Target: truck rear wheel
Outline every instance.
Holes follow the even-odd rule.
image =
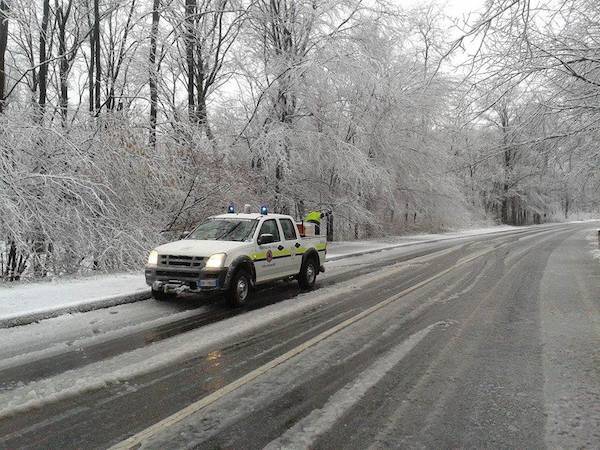
[[[309,290],[313,288],[316,282],[316,279],[319,268],[318,267],[314,257],[310,257],[302,265],[298,278],[298,282],[301,289],[305,290]]]
[[[167,301],[172,300],[176,298],[177,294],[173,293],[165,293],[164,291],[160,290],[156,290],[152,289],[151,293],[153,298],[158,301]]]
[[[250,275],[246,270],[240,269],[235,274],[231,282],[231,284],[225,295],[231,306],[238,307],[244,305],[249,297],[251,285]]]

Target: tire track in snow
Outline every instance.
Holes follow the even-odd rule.
[[[436,322],[414,334],[378,359],[374,364],[360,374],[354,381],[349,383],[329,398],[321,409],[314,410],[307,416],[302,419],[278,438],[267,445],[265,449],[269,450],[284,449],[301,449],[310,448],[318,437],[330,429],[340,418],[363,398],[368,391],[378,383],[418,345],[434,328],[447,325],[447,322]]]

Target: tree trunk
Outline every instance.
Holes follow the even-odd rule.
[[[153,149],[156,145],[156,133],[157,111],[158,89],[157,90],[158,70],[156,63],[157,43],[157,38],[160,15],[159,11],[160,5],[160,0],[153,0],[152,24],[150,38],[149,69],[150,108],[150,129],[149,142]]]
[[[196,122],[195,99],[195,84],[194,80],[195,64],[194,52],[195,46],[195,32],[194,28],[196,7],[196,0],[185,0],[185,40],[186,52],[187,72],[188,84],[187,82],[188,104],[188,111],[190,122]]]
[[[7,45],[8,27],[8,5],[7,0],[0,0],[0,113],[2,113],[4,109],[5,99],[5,88],[6,84],[5,65],[5,57]]]
[[[507,224],[508,218],[508,202],[507,200],[504,196],[501,201],[500,214],[501,223],[506,224]]]
[[[94,45],[95,71],[96,69],[95,79],[94,108],[97,114],[99,113],[101,106],[101,77],[102,75],[100,45],[100,23],[99,0],[94,0],[94,28],[93,33]]]
[[[330,212],[327,216],[327,241],[331,241],[330,242],[334,240],[334,223],[333,212]]]
[[[39,72],[39,96],[38,103],[40,111],[40,121],[42,121],[44,114],[47,97],[48,57],[46,48],[48,40],[49,8],[49,0],[43,0],[43,12],[40,36],[39,41],[39,61],[40,65]]]
[[[208,116],[206,102],[206,87],[204,82],[205,76],[202,57],[200,50],[198,48],[196,66],[197,64],[196,76],[197,96],[196,119],[200,126],[204,127],[205,133],[210,142],[214,144],[214,136],[208,122]]]
[[[16,246],[13,240],[10,244],[9,251],[7,256],[6,277],[9,281],[14,281],[14,277],[16,272]]]
[[[59,6],[57,10],[58,20],[58,54],[60,55],[59,74],[60,93],[59,102],[63,128],[67,123],[67,108],[69,104],[69,93],[67,89],[67,74],[69,66],[66,55],[67,49],[65,30],[66,23],[67,19],[65,18],[62,6]]]
[[[514,225],[520,225],[519,220],[519,213],[518,198],[516,197],[512,197],[511,200],[511,224]]]
[[[24,257],[23,253],[18,252],[16,244],[14,241],[11,241],[9,247],[7,258],[6,272],[5,277],[9,281],[19,281],[22,274],[27,267],[27,263],[28,257]]]
[[[287,208],[281,194],[281,187],[280,183],[282,182],[283,178],[283,170],[282,161],[278,159],[275,169],[275,184],[274,188],[275,192],[275,203],[274,208],[275,212],[282,214],[286,214],[287,212],[286,210]]]
[[[92,32],[89,37],[90,51],[90,59],[88,75],[89,97],[89,112],[93,114],[94,108],[94,82],[95,60],[95,44],[94,33]]]
[[[70,12],[70,4],[69,4],[66,11],[61,6],[57,6],[59,48],[60,61],[59,66],[59,79],[60,91],[59,102],[62,122],[62,126],[65,127],[67,122],[68,106],[68,83],[69,63],[67,58],[66,31],[66,26]]]
[[[504,148],[503,157],[504,175],[501,208],[501,219],[502,223],[506,224],[510,223],[509,214],[509,208],[511,199],[509,197],[509,189],[511,180],[513,160],[513,155],[510,147],[509,146],[509,112],[505,104],[498,112],[502,134],[502,143]],[[512,222],[514,225],[514,216]]]
[[[206,102],[206,97],[203,91],[198,97],[198,102],[197,115],[199,124],[204,127],[206,136],[213,144],[215,139],[215,138],[209,123],[208,122],[208,116]]]

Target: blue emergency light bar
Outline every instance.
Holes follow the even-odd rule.
[[[260,209],[260,213],[263,215],[267,215],[268,214],[268,210],[267,206],[263,205]]]
[[[228,207],[228,213],[235,213],[235,207],[233,203],[231,203]]]

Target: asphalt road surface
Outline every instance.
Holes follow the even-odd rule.
[[[242,310],[229,310],[217,299],[186,298],[169,305],[146,302],[72,316],[81,326],[60,327],[65,321],[42,323],[12,330],[7,340],[16,350],[5,350],[5,364],[0,366],[0,447],[5,448],[264,448],[600,448],[600,260],[593,257],[598,223],[549,226],[430,244],[341,261],[329,267],[313,292],[300,295],[294,283],[281,284],[256,292],[252,304]],[[104,329],[91,336],[82,324],[95,321],[103,313]]]

